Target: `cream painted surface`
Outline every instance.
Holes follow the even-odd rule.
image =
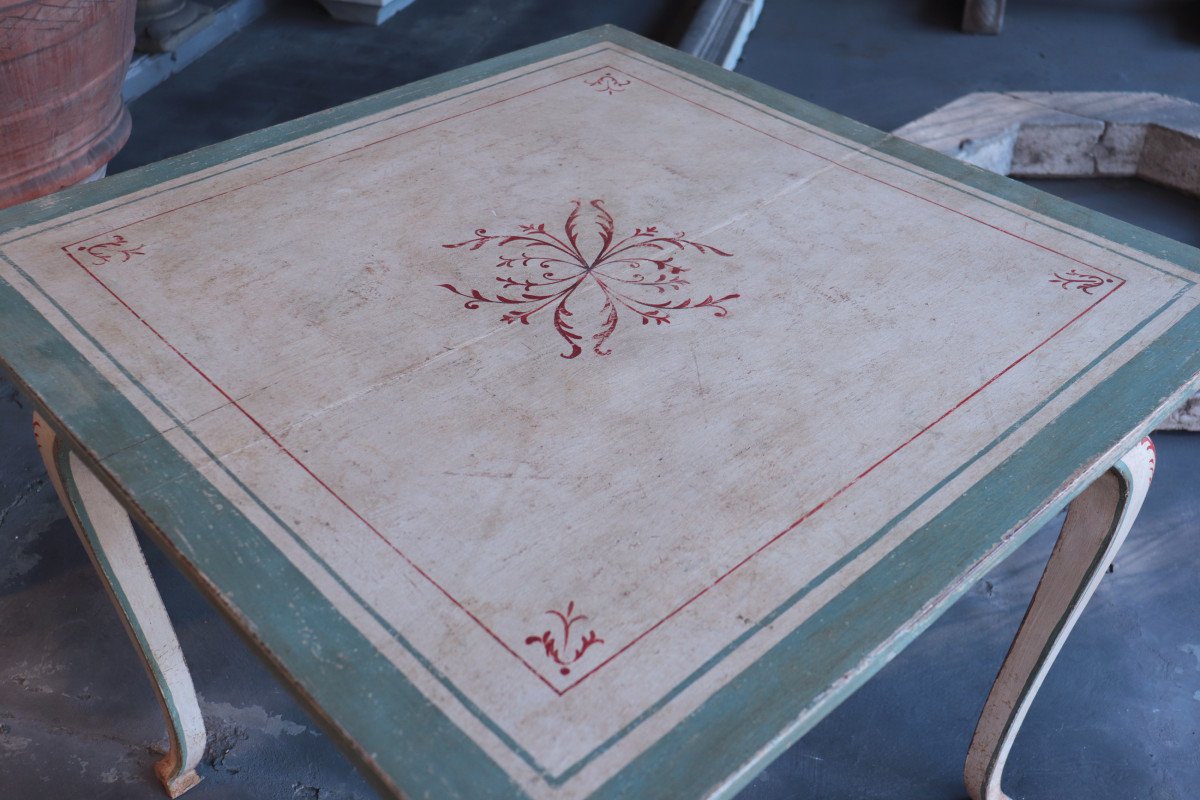
[[[333,571],[551,776],[570,769],[771,611],[1014,424],[1188,284],[1177,268],[1053,229],[1040,220],[828,135],[819,135],[654,64],[610,50],[509,76],[354,124],[303,147],[286,145],[152,196],[5,245],[8,251],[327,564],[315,563],[179,430],[167,434],[390,657],[534,793],[577,796],[593,789],[936,512],[1151,338],[1154,325],[1086,375],[960,478],[556,792],[447,692],[328,574]],[[495,293],[498,257],[522,248],[442,246],[540,223],[560,237],[573,200],[603,199],[619,238],[647,225],[732,253],[675,252],[690,283],[663,299],[730,296],[724,318],[705,308],[672,311],[670,324],[643,324],[623,306],[605,357],[590,349],[604,318],[596,285],[582,286],[569,303],[584,352],[569,360],[547,308],[523,324],[504,325],[498,305],[471,310],[440,284]],[[599,639],[562,673],[532,636],[563,633],[551,614],[573,602],[581,615],[567,650],[593,629]],[[600,247],[594,209],[579,219],[581,250],[590,258]],[[147,401],[107,363],[97,363],[143,409]],[[78,248],[111,241],[125,237],[104,262]],[[873,400],[882,386],[897,400],[882,410]],[[64,247],[93,270],[101,285],[67,257]]]

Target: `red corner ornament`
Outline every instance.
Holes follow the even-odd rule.
[[[580,638],[573,654],[570,650],[571,644],[571,629],[575,623],[587,620],[587,616],[575,613],[574,601],[570,601],[565,613],[553,610],[545,612],[557,618],[562,630],[561,652],[552,632],[547,630],[539,636],[529,636],[526,640],[526,645],[540,644],[549,658],[560,667],[559,672],[564,676],[570,673],[570,665],[578,661],[592,646],[601,644],[605,641],[597,637],[596,633],[593,629]]]
[[[92,260],[91,267],[100,266],[107,263],[115,257],[119,256],[122,263],[128,262],[134,255],[144,255],[143,249],[144,245],[131,245],[125,237],[118,234],[104,241],[89,245],[80,245],[76,249],[88,255]]]
[[[643,324],[669,324],[669,312],[709,307],[717,318],[729,314],[723,304],[740,296],[736,293],[719,297],[664,299],[669,293],[678,294],[690,282],[682,276],[690,269],[675,261],[677,254],[690,248],[700,255],[732,256],[715,247],[686,239],[684,233],[661,235],[656,227],[638,228],[624,238],[616,239],[614,221],[600,199],[589,201],[586,213],[582,201],[574,201],[561,237],[547,230],[546,224],[520,225],[518,233],[490,234],[483,228],[476,230],[474,238],[442,247],[476,250],[490,244],[510,252],[501,256],[495,267],[503,272],[494,279],[509,293],[486,294],[477,289],[461,290],[448,283],[440,286],[469,300],[463,306],[474,311],[484,302],[512,307],[500,317],[503,322],[526,324],[539,312],[553,306],[552,325],[571,350],[560,355],[573,359],[583,351],[578,343],[584,336],[575,330],[568,303],[580,287],[592,282],[601,290],[600,328],[591,335],[593,352],[602,357],[612,352],[603,346],[616,329],[622,308],[637,315]],[[579,227],[585,213],[598,233],[599,249],[590,259],[581,245]]]
[[[1074,268],[1063,274],[1055,273],[1050,282],[1059,285],[1063,289],[1074,288],[1080,290],[1085,294],[1092,295],[1092,290],[1102,286],[1106,283],[1113,283],[1115,279],[1081,272]]]
[[[617,78],[610,72],[607,71],[593,81],[585,81],[585,83],[596,91],[605,93],[609,95],[623,91],[632,82],[629,80],[622,80]]]

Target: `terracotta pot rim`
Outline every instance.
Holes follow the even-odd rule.
[[[134,36],[135,0],[0,0],[0,84],[13,90],[0,90],[0,208],[31,200],[83,180],[108,163],[128,140],[132,123],[120,94],[130,60]]]
[[[96,172],[110,161],[127,141],[131,132],[132,122],[127,107],[122,103],[109,123],[95,136],[55,162],[39,164],[30,169],[10,177],[20,177],[11,186],[9,197],[0,200],[0,209],[38,198],[78,183]]]

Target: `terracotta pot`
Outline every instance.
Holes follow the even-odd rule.
[[[132,51],[136,0],[0,0],[0,208],[45,195],[83,180],[102,169],[128,139],[131,123],[120,92]]]

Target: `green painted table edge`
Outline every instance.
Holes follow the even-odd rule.
[[[1068,485],[1077,491],[1107,467],[1185,396],[1200,372],[1200,313],[1200,308],[1184,316],[1150,346],[1095,388],[840,595],[604,785],[595,796],[675,797],[734,791],[885,663],[971,584],[975,580],[1069,501]],[[246,517],[220,501],[220,494],[11,286],[0,280],[0,365],[91,465],[110,452],[98,471],[140,521],[232,620],[382,787],[412,796],[513,797],[525,795],[510,778],[337,612]],[[688,72],[784,114],[1065,223],[1200,273],[1200,251],[913,145],[748,79],[608,25],[510,54],[0,212],[0,233],[38,223],[392,107],[593,44],[611,42]],[[949,557],[938,545],[949,530],[963,546]],[[838,624],[853,617],[871,619],[870,628]],[[321,639],[301,640],[291,631],[319,630]],[[886,607],[867,607],[886,588]],[[163,484],[162,475],[188,477]]]

